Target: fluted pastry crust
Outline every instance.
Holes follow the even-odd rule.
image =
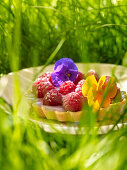
[[[66,121],[74,122],[78,122],[80,119],[82,114],[85,114],[85,110],[76,112],[64,111],[65,110],[59,111],[59,108],[58,111],[56,106],[56,109],[55,109],[51,107],[50,106],[50,110],[49,108],[44,106],[45,105],[38,105],[34,103],[33,102],[32,107],[33,109],[37,111],[38,115],[44,118],[50,119],[53,120],[57,120],[61,122],[68,122]],[[114,104],[109,104],[111,105],[107,108],[100,108],[100,109],[97,113],[97,121],[100,121],[104,119],[105,117],[107,121],[108,120],[115,120],[119,119],[120,116],[123,112],[124,107],[126,102],[126,98],[125,97],[122,101]]]

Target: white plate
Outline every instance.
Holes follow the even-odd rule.
[[[99,73],[101,77],[101,75],[112,75],[112,73],[115,74],[119,81],[118,84],[118,85],[122,91],[123,90],[127,92],[127,68],[122,66],[118,66],[110,64],[104,64],[94,63],[86,64],[76,63],[77,66],[81,72],[86,73],[88,70],[93,69]],[[85,132],[84,129],[80,129],[80,132],[78,126],[73,125],[75,124],[69,125],[64,124],[57,122],[53,122],[42,120],[43,119],[38,120],[31,118],[30,117],[30,121],[36,123],[47,132],[56,132],[57,130],[63,133],[67,133],[74,134],[78,132],[79,133],[83,133]],[[16,74],[20,83],[22,94],[26,94],[25,93],[31,86],[35,73],[39,72],[43,66],[40,66],[40,67],[24,69],[17,72]],[[9,73],[8,75],[4,76],[0,79],[0,90],[1,88],[0,95],[10,104],[12,104],[13,98],[13,91],[14,87],[13,80],[15,74],[13,73]],[[107,133],[111,128],[112,130],[113,125],[104,125],[106,126],[101,126],[98,132],[99,134],[103,134]],[[49,72],[53,71],[53,65],[49,65],[43,70],[43,74],[45,72]],[[127,123],[119,123],[115,128],[114,130],[116,130],[122,127],[127,125]]]

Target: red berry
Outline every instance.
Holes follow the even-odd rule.
[[[82,86],[85,82],[84,78],[83,80],[79,81],[77,85],[77,87],[82,87]]]
[[[92,70],[90,70],[85,74],[85,78],[87,78],[89,76],[94,75],[98,83],[99,77],[96,71],[91,69]]]
[[[66,95],[67,94],[75,91],[76,85],[71,81],[67,81],[65,82],[60,86],[59,91],[61,94]]]
[[[85,82],[85,80],[81,80],[80,83],[79,81],[76,87],[75,92],[79,93],[82,97],[82,86]]]
[[[65,96],[63,100],[63,106],[66,111],[70,111],[74,112],[79,111],[82,109],[83,101],[82,95],[81,97],[78,93],[74,92],[71,92],[73,93],[70,93],[66,95]]]
[[[42,82],[42,78],[40,77],[38,78],[33,82],[32,87],[32,91],[35,93],[37,89],[37,86]]]
[[[38,98],[43,98],[45,94],[49,91],[53,89],[55,89],[55,87],[49,82],[42,82],[36,86],[36,93]]]
[[[43,75],[37,78],[37,79],[34,81],[34,83],[32,84],[32,91],[33,91],[33,93],[36,93],[38,88],[40,88],[41,85],[39,86],[40,83],[42,83],[42,82],[50,82],[52,84],[52,81],[51,81],[51,73],[44,73]],[[39,96],[43,96],[43,95],[39,95]],[[41,94],[41,92],[38,93]],[[38,87],[39,86],[39,87]]]
[[[76,92],[81,96],[82,96],[82,88],[80,87],[78,88],[76,88],[75,91]]]
[[[79,72],[78,71],[78,75],[75,81],[74,80],[74,84],[76,84],[77,86],[77,84],[80,80],[84,79],[84,77],[83,73]]]
[[[37,85],[39,84],[43,81],[41,77],[38,77],[34,82],[34,83],[32,84]]]
[[[62,105],[62,96],[60,92],[59,94],[59,91],[55,89],[53,89],[51,90],[45,94],[44,98],[43,99],[43,103],[44,105],[55,106]]]
[[[51,77],[51,73],[50,72],[46,72],[48,73],[45,73],[38,78],[42,78],[43,81],[48,81],[52,83]]]
[[[40,76],[42,78],[46,78],[44,77],[49,78],[51,77],[51,73],[50,72],[46,72],[48,73],[45,73]]]

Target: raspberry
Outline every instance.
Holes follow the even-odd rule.
[[[44,105],[55,106],[62,105],[62,96],[60,92],[59,94],[59,91],[55,89],[53,89],[51,90],[45,94],[44,98],[43,99],[43,103]]]
[[[51,77],[51,73],[44,73],[44,74],[37,78],[34,82],[32,86],[32,89],[33,93],[37,93],[36,92],[40,83],[45,82],[50,82],[52,85]]]
[[[42,82],[42,78],[40,77],[36,79],[32,85],[32,91],[35,93],[37,89],[37,86]]]
[[[33,85],[34,84],[38,85],[39,84],[43,81],[41,77],[39,77],[34,81]]]
[[[80,83],[79,81],[76,87],[75,92],[79,93],[82,97],[82,85],[84,84],[85,80],[81,80]]]
[[[99,77],[96,71],[91,69],[92,70],[90,70],[85,74],[85,78],[87,78],[89,76],[94,75],[98,83]]]
[[[39,77],[44,78],[47,77],[45,78],[50,78],[51,77],[51,73],[49,72],[45,73]]]
[[[73,82],[69,81],[64,82],[61,86],[60,85],[59,91],[61,94],[66,95],[67,94],[75,91],[76,86]]]
[[[77,85],[77,87],[82,87],[82,86],[85,82],[84,78],[83,80],[79,81]]]
[[[50,72],[46,72],[48,73],[45,73],[38,78],[42,78],[43,81],[48,81],[52,83],[51,77],[51,73]]]
[[[63,106],[66,111],[70,111],[74,112],[79,111],[82,109],[83,101],[82,95],[81,97],[78,93],[74,92],[72,92],[66,95],[65,96],[63,100]]]
[[[74,84],[76,84],[77,85],[80,80],[84,79],[84,77],[83,73],[79,72],[78,71],[78,75],[75,81],[74,80]]]
[[[45,94],[49,91],[53,89],[55,89],[55,87],[49,82],[43,82],[43,81],[39,83],[36,87],[35,91],[34,92],[36,93],[38,98],[40,98],[44,97]]]

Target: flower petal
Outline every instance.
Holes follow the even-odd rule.
[[[88,92],[87,96],[88,104],[89,106],[93,106],[94,102],[94,96],[92,87],[91,87]]]
[[[55,63],[54,70],[55,71],[58,66],[62,64],[63,64],[67,65],[68,69],[73,69],[78,70],[77,66],[75,65],[72,59],[68,58],[63,58],[59,60]]]
[[[111,101],[110,97],[107,95],[108,96],[104,96],[104,92],[98,92],[96,98],[96,99],[101,107],[108,107],[110,105]]]
[[[97,87],[98,92],[99,91],[101,90],[104,83],[105,83],[105,79],[106,79],[104,75],[99,79]]]
[[[117,92],[117,90],[118,90],[116,85],[113,87],[114,86],[110,87],[108,96],[111,98],[114,98],[116,96]]]
[[[68,70],[68,74],[70,74],[69,80],[71,81],[75,81],[75,79],[76,79],[78,74],[78,70],[70,69]]]
[[[66,81],[70,80],[69,79],[68,76],[64,75],[60,75],[54,72],[52,73],[51,74],[51,79],[53,84],[57,87],[58,87]]]
[[[54,69],[54,73],[51,73],[51,78],[54,85],[58,87],[64,82],[69,80],[71,81],[75,81],[76,78],[78,74],[78,69],[76,65],[75,64],[72,59],[67,58],[63,58],[59,60],[55,63]]]
[[[110,103],[111,103],[111,99],[110,98],[106,98],[103,102],[102,106],[105,108],[109,107]]]
[[[97,90],[97,82],[95,78],[95,76],[91,75],[93,76],[88,76],[85,82],[82,87],[82,92],[84,96],[87,96],[88,93],[91,87],[92,87],[92,90],[96,92]]]
[[[94,111],[97,111],[100,107],[100,105],[97,99],[94,103],[93,107],[94,109]]]
[[[62,64],[60,65],[56,68],[55,73],[60,74],[64,74],[65,73],[66,75],[66,71],[68,67],[66,66],[68,65]]]
[[[117,92],[117,87],[114,77],[111,77],[109,81],[108,95],[110,98],[114,98],[116,96]]]

